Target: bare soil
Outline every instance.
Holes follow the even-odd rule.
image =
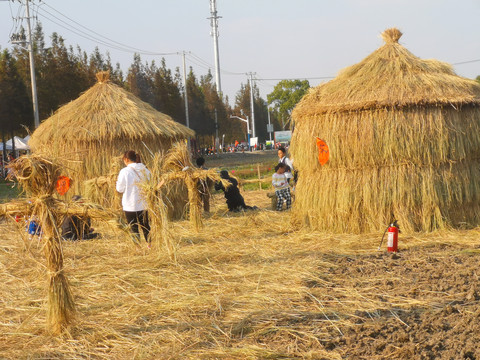
[[[355,256],[323,255],[319,258],[336,265],[319,269],[318,275],[321,281],[307,280],[305,285],[311,288],[312,296],[322,302],[329,303],[333,300],[342,304],[343,311],[330,314],[330,318],[349,320],[350,324],[329,330],[330,338],[321,340],[326,349],[339,352],[344,359],[480,359],[480,285],[478,275],[479,252],[478,246],[466,247],[444,244],[412,247],[393,257],[386,253]],[[361,301],[365,302],[363,306],[353,305],[349,307],[349,301]],[[345,293],[345,288],[351,289],[349,293]]]

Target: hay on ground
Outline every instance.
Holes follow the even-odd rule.
[[[65,270],[75,287],[78,317],[68,336],[56,339],[42,333],[42,311],[41,248],[36,242],[22,243],[11,225],[3,225],[0,231],[5,240],[0,248],[0,273],[2,306],[0,310],[0,358],[96,358],[101,359],[146,358],[166,358],[215,359],[345,359],[355,351],[364,350],[363,356],[356,351],[354,357],[410,359],[432,348],[427,354],[439,358],[451,356],[452,340],[464,335],[471,340],[457,342],[464,349],[475,348],[476,338],[471,332],[476,323],[478,301],[471,289],[480,286],[474,275],[478,255],[479,229],[467,231],[446,231],[400,238],[400,259],[394,260],[382,252],[377,252],[379,234],[341,235],[292,229],[287,212],[262,211],[224,216],[226,205],[218,200],[204,228],[196,234],[184,220],[170,224],[177,240],[177,263],[173,264],[166,252],[160,254],[136,248],[107,229],[100,229],[106,237],[86,242],[64,243]],[[254,203],[264,210],[269,205],[264,191],[244,192],[247,203]],[[419,332],[421,317],[430,312],[439,320],[426,322]],[[415,278],[402,276],[397,269],[406,267],[413,271],[416,267]],[[458,317],[468,320],[469,327],[450,322]],[[397,337],[394,346],[384,344],[387,336]],[[452,268],[448,280],[444,282],[447,268]],[[435,338],[431,339],[431,329],[436,328]],[[462,262],[470,261],[470,267],[463,267]],[[413,352],[400,352],[413,346]]]

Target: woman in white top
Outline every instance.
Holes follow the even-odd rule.
[[[149,236],[150,228],[148,218],[147,207],[146,202],[140,188],[140,183],[150,178],[150,171],[140,161],[140,156],[131,150],[126,152],[123,157],[123,161],[126,167],[121,170],[118,177],[116,185],[116,190],[123,194],[122,199],[122,206],[126,216],[127,221],[136,237],[140,239],[139,226],[141,226],[145,239],[150,248],[150,241]]]

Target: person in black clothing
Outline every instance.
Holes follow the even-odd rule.
[[[76,215],[67,216],[62,224],[61,231],[62,229],[62,237],[66,240],[87,240],[95,238],[99,235],[91,231],[91,222],[90,218],[83,218]]]
[[[91,219],[88,217],[83,217],[76,215],[66,216],[62,224],[61,229],[62,238],[66,240],[87,240],[95,238],[98,236],[98,233],[94,233],[91,227]],[[81,197],[79,195],[75,195],[72,199],[74,201],[80,201]]]
[[[207,179],[198,181],[197,187],[204,205],[204,210],[207,214],[210,210],[210,190],[213,184],[211,180],[207,178]],[[204,170],[208,170],[208,169],[205,165],[205,159],[202,157],[200,157],[196,159],[196,163],[197,167]]]
[[[238,188],[238,183],[236,179],[229,176],[228,171],[223,170],[219,173],[221,178],[226,180],[231,183],[226,189],[221,182],[215,183],[215,190],[223,190],[229,211],[236,212],[243,210],[253,210],[258,209],[255,207],[247,206]]]

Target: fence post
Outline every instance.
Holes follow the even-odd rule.
[[[261,173],[260,175],[260,166],[261,165],[257,164],[257,170],[259,182],[259,190],[262,190]]]

